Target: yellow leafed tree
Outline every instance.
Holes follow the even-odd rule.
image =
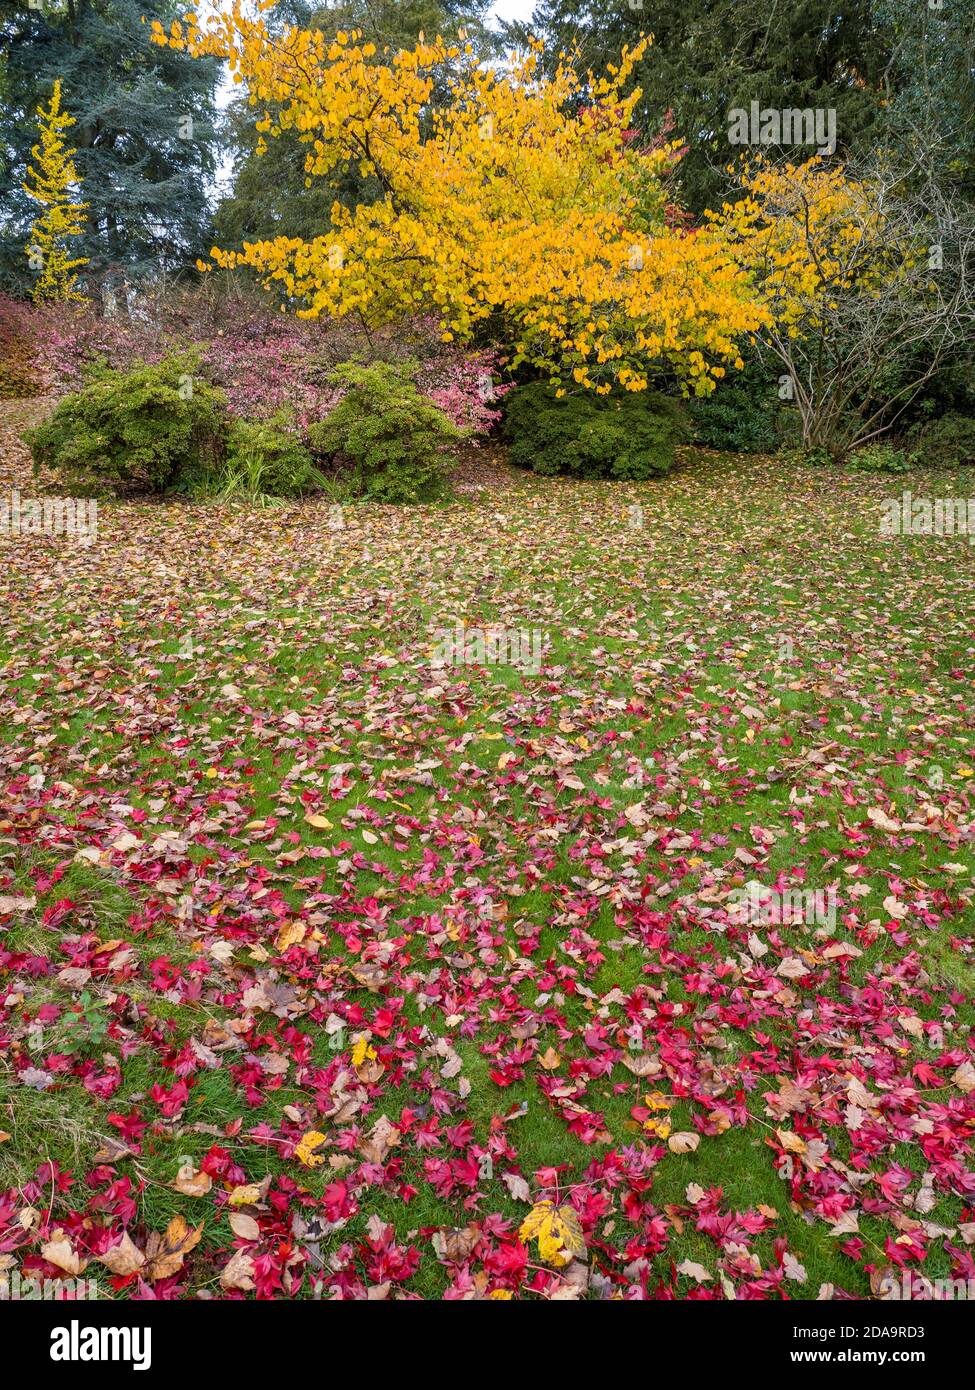
[[[758,158],[740,169],[743,197],[707,218],[727,237],[740,264],[750,272],[757,293],[768,308],[779,333],[794,338],[817,326],[828,303],[857,284],[861,291],[877,294],[901,266],[903,249],[883,219],[875,189],[853,179],[840,167],[827,167],[817,155],[802,165],[768,163]]]
[[[857,170],[832,166],[815,157],[798,166],[753,160],[741,168],[742,197],[708,216],[712,230],[722,235],[770,317],[760,342],[780,368],[780,396],[795,403],[801,421],[804,446],[838,460],[885,435],[924,386],[968,340],[975,317],[975,225],[963,205],[933,184],[918,192],[902,169],[882,157]]]
[[[61,108],[61,83],[55,80],[49,107],[39,106],[37,114],[40,142],[32,148],[32,163],[28,168],[24,191],[41,205],[41,211],[33,225],[27,252],[31,267],[37,274],[32,294],[33,302],[75,300],[83,298],[75,287],[77,267],[87,263],[87,258],[70,258],[68,250],[69,239],[83,233],[81,216],[88,204],[72,202],[70,190],[79,183],[73,160],[75,150],[66,148],[63,134],[75,120]]]
[[[295,28],[272,40],[262,18],[248,19],[237,1],[205,26],[193,14],[165,29],[153,23],[153,40],[180,50],[227,57],[235,82],[246,84],[266,152],[283,130],[296,130],[307,145],[307,181],[352,168],[379,186],[379,197],[350,209],[335,203],[330,222],[313,241],[283,237],[210,253],[214,263],[250,266],[304,316],[357,314],[375,323],[418,312],[436,314],[445,340],[470,338],[480,325],[541,371],[605,394],[615,386],[642,391],[654,367],[670,367],[691,390],[703,395],[738,357],[738,341],[765,321],[723,239],[706,229],[686,230],[667,218],[663,176],[676,159],[676,145],[647,150],[634,143],[630,120],[639,92],[622,93],[649,40],[622,54],[621,64],[602,79],[579,74],[567,58],[551,80],[542,73],[538,48],[513,58],[503,71],[481,66],[468,43],[419,42],[412,51],[379,53],[356,32],[327,36]]]

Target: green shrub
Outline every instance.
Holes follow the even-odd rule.
[[[326,486],[326,479],[315,466],[311,454],[296,435],[288,430],[286,418],[279,414],[264,422],[235,421],[229,430],[226,458],[213,478],[221,495],[241,494],[251,497],[298,497]],[[206,484],[199,490],[210,490]]]
[[[950,412],[916,427],[909,438],[920,462],[926,465],[950,467],[975,464],[975,417],[954,412]]]
[[[875,385],[875,398],[865,403],[867,416],[886,402],[899,430],[905,428],[913,435],[923,425],[947,415],[975,416],[975,364],[962,346],[956,349],[953,359],[940,363],[919,392],[905,391],[909,382],[920,380],[926,367],[934,367],[931,345],[923,344],[904,361],[895,357]]]
[[[378,363],[366,366],[354,363],[341,364],[329,376],[331,383],[342,388],[345,394],[324,420],[308,428],[308,442],[314,454],[327,458],[341,471],[342,479],[353,493],[383,502],[404,503],[431,500],[446,494],[446,448],[467,433],[452,423],[442,411],[420,394],[415,384],[416,362]]]
[[[915,456],[884,442],[876,442],[864,446],[856,450],[849,459],[849,466],[862,471],[873,472],[903,473],[911,470],[917,463]]]
[[[698,443],[717,450],[750,453],[773,452],[779,442],[778,418],[782,412],[773,383],[757,363],[749,363],[744,370],[731,372],[719,382],[710,396],[691,399],[690,414],[695,427],[695,436]]]
[[[664,473],[673,465],[676,445],[688,435],[686,415],[679,401],[654,392],[629,393],[600,397],[589,393],[558,396],[550,385],[538,381],[515,389],[506,399],[503,434],[509,444],[512,462],[540,474],[638,480]]]
[[[174,487],[184,473],[199,473],[218,465],[224,451],[228,422],[224,394],[195,374],[199,360],[192,354],[174,355],[155,365],[140,363],[126,372],[97,367],[90,370],[81,389],[61,400],[50,418],[25,436],[31,448],[36,469],[42,465],[61,471],[80,486],[101,489],[135,484],[159,493]]]
[[[824,445],[808,446],[801,443],[794,443],[783,447],[779,452],[779,456],[786,462],[816,467],[824,467],[834,464],[838,461]]]

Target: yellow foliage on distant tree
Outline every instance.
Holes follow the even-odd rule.
[[[79,182],[73,159],[75,150],[65,148],[64,133],[75,121],[67,112],[61,110],[61,82],[55,80],[49,107],[39,106],[37,114],[40,142],[32,147],[32,159],[23,188],[27,194],[41,205],[42,210],[33,225],[27,253],[31,268],[38,273],[31,296],[35,303],[83,299],[75,287],[77,268],[87,263],[87,258],[69,258],[68,241],[83,232],[82,214],[88,204],[73,202],[70,191]]]
[[[816,156],[799,165],[752,159],[740,171],[742,196],[708,217],[712,231],[722,236],[770,319],[759,340],[781,367],[779,394],[798,408],[804,446],[840,459],[887,434],[924,386],[970,342],[975,313],[975,222],[962,201],[933,182],[918,189],[913,171],[882,155],[855,169],[828,164]]]
[[[649,40],[631,49],[604,79],[580,74],[567,58],[550,80],[542,71],[537,47],[497,71],[480,64],[468,42],[420,41],[413,50],[380,54],[355,31],[335,36],[293,28],[277,39],[270,36],[262,18],[246,19],[237,1],[203,28],[196,15],[151,30],[154,41],[181,50],[224,57],[258,109],[263,150],[284,130],[296,130],[307,145],[307,181],[350,167],[378,185],[378,197],[351,209],[335,204],[320,236],[308,241],[283,236],[209,254],[220,266],[250,265],[268,285],[277,285],[302,316],[358,314],[376,323],[413,313],[435,313],[445,341],[469,339],[481,324],[513,347],[514,359],[599,392],[645,389],[651,369],[668,366],[696,393],[705,395],[730,364],[739,364],[738,341],[766,320],[723,240],[708,228],[687,230],[665,217],[664,173],[675,163],[677,147],[639,148],[629,124],[639,92],[622,93]]]
[[[841,166],[828,166],[817,155],[801,165],[769,163],[758,157],[738,170],[743,196],[717,213],[707,213],[712,227],[727,238],[737,260],[752,278],[755,291],[769,311],[779,333],[790,338],[808,334],[821,325],[823,315],[837,297],[855,288],[859,294],[879,294],[886,283],[913,262],[885,223],[876,189],[849,176]]]

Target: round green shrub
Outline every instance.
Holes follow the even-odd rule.
[[[287,429],[285,421],[280,415],[262,422],[235,421],[230,427],[226,457],[218,474],[219,490],[224,495],[239,493],[247,495],[285,498],[302,496],[324,486],[327,481],[315,466],[311,454],[298,437]]]
[[[353,494],[388,503],[407,503],[433,500],[447,493],[446,449],[467,433],[453,424],[441,410],[419,393],[414,380],[416,362],[399,363],[343,364],[330,373],[329,381],[343,390],[343,397],[324,420],[309,427],[308,440],[313,453],[329,460],[339,471],[340,480]]]
[[[537,382],[518,387],[506,397],[502,432],[509,445],[510,459],[517,465],[544,475],[640,480],[665,473],[674,463],[676,445],[689,436],[686,415],[680,401],[654,392],[627,393],[602,397],[586,392],[558,396],[549,383]]]
[[[691,398],[689,406],[697,443],[720,451],[752,453],[773,452],[781,444],[782,404],[778,398],[776,380],[768,364],[762,362],[754,350],[744,349],[744,367],[730,371],[718,381],[711,395]]]
[[[821,468],[829,467],[841,461],[823,445],[807,445],[798,440],[783,445],[777,456],[784,461],[791,464]]]
[[[697,442],[706,447],[727,452],[760,453],[774,452],[779,440],[777,425],[778,408],[776,403],[730,383],[721,382],[710,397],[692,399],[690,407]]]
[[[228,424],[225,395],[197,375],[199,361],[193,354],[180,354],[154,364],[139,363],[129,371],[115,371],[102,367],[91,368],[81,390],[63,398],[50,417],[26,435],[36,469],[43,465],[59,471],[78,486],[103,490],[135,485],[159,493],[175,487],[184,473],[198,473],[218,465],[224,453]]]

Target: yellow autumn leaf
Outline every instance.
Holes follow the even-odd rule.
[[[375,1049],[371,1046],[366,1038],[361,1038],[355,1044],[352,1050],[351,1057],[352,1066],[357,1069],[363,1066],[366,1060],[374,1060],[377,1056]]]
[[[667,1110],[671,1108],[672,1104],[672,1099],[668,1097],[663,1093],[658,1090],[650,1093],[645,1098],[645,1103],[648,1108],[654,1111]]]
[[[306,1133],[302,1138],[296,1148],[296,1156],[303,1165],[310,1167],[316,1166],[324,1162],[324,1157],[314,1152],[317,1148],[325,1142],[326,1135],[314,1130]]]
[[[260,1185],[255,1184],[247,1184],[234,1187],[228,1198],[228,1203],[233,1206],[249,1205],[255,1203],[260,1199],[261,1193]]]
[[[296,922],[288,922],[283,925],[278,932],[275,941],[276,948],[281,951],[287,950],[290,946],[303,940],[307,930],[304,924]]]
[[[575,1210],[566,1204],[557,1208],[550,1202],[544,1201],[535,1205],[519,1229],[519,1239],[526,1243],[532,1239],[537,1240],[539,1255],[543,1262],[555,1268],[562,1268],[569,1264],[573,1258],[586,1258],[586,1244]]]

